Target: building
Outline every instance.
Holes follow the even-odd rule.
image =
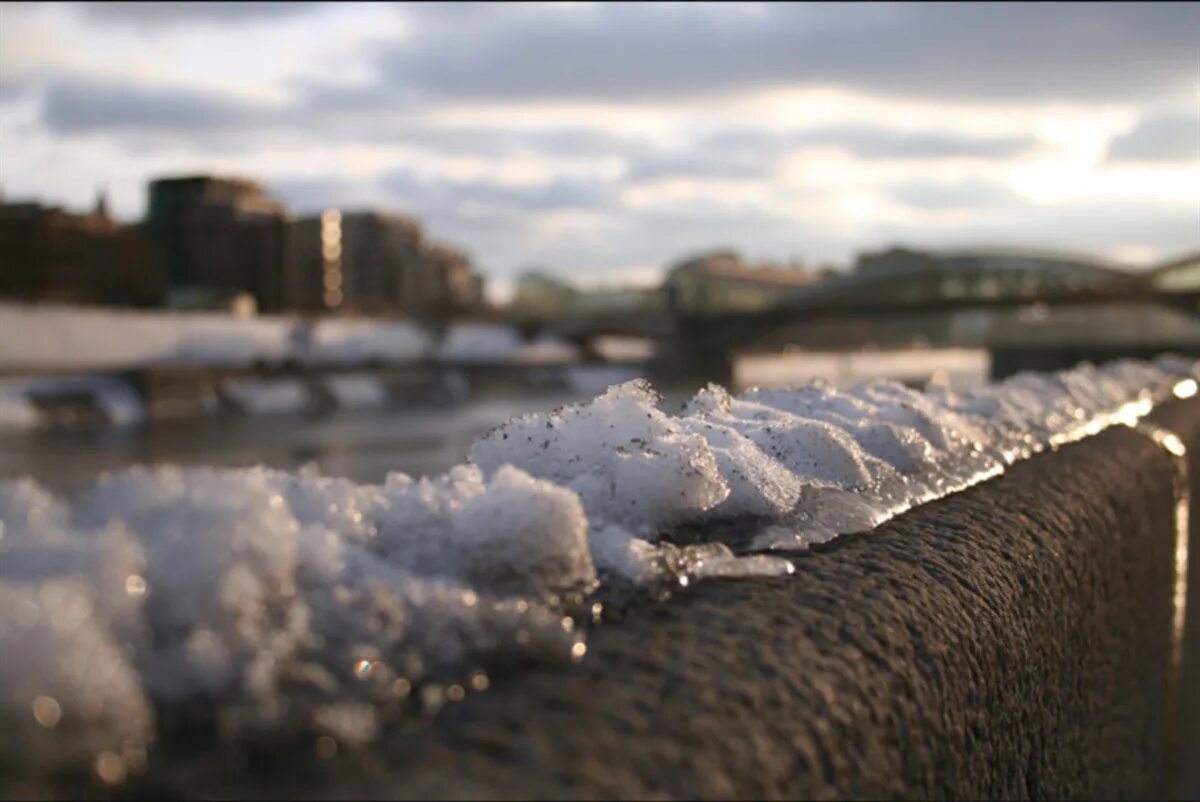
[[[287,263],[288,216],[286,207],[253,181],[235,178],[200,175],[157,179],[150,183],[145,231],[161,257],[171,289],[220,299],[243,292],[250,294],[261,312],[285,309],[284,276]]]
[[[293,221],[289,230],[289,262],[285,278],[285,301],[290,308],[308,311],[335,311],[351,313],[388,313],[418,316],[440,316],[476,308],[482,303],[482,279],[475,273],[466,255],[453,248],[428,243],[418,222],[407,216],[371,211],[343,211],[331,208],[322,214]]]
[[[287,272],[285,297],[290,308],[308,311],[336,311],[377,312],[397,310],[412,293],[411,285],[420,269],[423,234],[419,224],[411,218],[374,212],[347,212],[331,209],[322,214],[293,221],[289,229],[290,260]]]
[[[671,267],[663,286],[669,309],[692,313],[707,313],[760,310],[775,305],[784,294],[818,280],[819,274],[796,265],[748,264],[733,250],[718,250],[689,257]]]
[[[0,296],[27,301],[124,306],[152,306],[161,302],[165,288],[164,276],[156,256],[135,227],[125,226],[109,216],[106,199],[101,194],[92,212],[80,214],[33,202],[0,203]]]
[[[658,287],[650,287],[630,285],[605,286],[601,285],[579,291],[572,300],[567,310],[569,315],[583,317],[658,312],[663,310],[663,291]]]
[[[426,265],[424,275],[432,280],[431,291],[428,296],[414,298],[415,303],[410,305],[413,311],[426,307],[442,314],[456,314],[481,307],[484,302],[484,280],[472,267],[469,257],[462,251],[451,246],[436,244],[429,247],[424,253]]]
[[[510,309],[513,314],[521,318],[552,318],[560,316],[566,312],[579,292],[573,286],[538,271],[529,271],[518,276]]]

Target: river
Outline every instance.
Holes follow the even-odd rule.
[[[72,493],[90,484],[101,472],[142,464],[235,467],[261,464],[290,471],[312,463],[324,474],[377,483],[393,470],[416,476],[438,474],[465,460],[470,445],[477,437],[517,414],[542,411],[592,398],[602,387],[578,386],[573,389],[541,390],[501,396],[474,397],[452,404],[369,410],[350,410],[319,414],[306,413],[214,416],[147,420],[133,425],[0,431],[0,479],[31,476],[57,493]],[[941,379],[957,386],[975,386],[985,380],[987,363],[959,352],[895,351],[832,355],[788,353],[773,359],[758,356],[747,359],[736,372],[745,384],[782,386],[824,375],[841,387],[877,375],[918,383],[941,371]],[[702,384],[693,382],[659,389],[665,395],[661,408],[673,414]]]

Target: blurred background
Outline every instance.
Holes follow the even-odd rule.
[[[796,384],[819,376],[841,386],[874,377],[966,388],[1014,372],[1169,351],[1200,355],[1200,5],[1152,3],[964,4],[241,3],[0,4],[0,477],[30,474],[58,490],[74,490],[105,469],[146,462],[319,468],[366,482],[391,470],[436,473],[463,459],[471,439],[512,415],[591,397],[613,382],[649,377],[671,410],[709,380],[740,387]]]

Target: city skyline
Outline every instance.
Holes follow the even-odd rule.
[[[146,181],[155,176],[209,171],[257,179],[301,215],[329,207],[378,208],[423,219],[433,237],[465,247],[503,295],[519,271],[538,264],[576,282],[645,281],[682,253],[729,245],[757,258],[848,265],[855,252],[892,243],[937,247],[1008,244],[1094,253],[1138,266],[1200,247],[1200,84],[1194,71],[1200,8],[1143,3],[1070,6],[771,5],[611,6],[581,3],[546,6],[315,4],[99,4],[87,6],[7,4],[0,9],[0,184],[8,200],[30,197],[74,207],[90,206],[98,186],[107,185],[118,217],[141,218]]]

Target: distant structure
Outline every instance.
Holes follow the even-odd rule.
[[[417,219],[373,210],[357,211],[328,210],[321,215],[295,219],[283,204],[250,179],[209,175],[189,175],[151,180],[145,220],[134,226],[124,226],[109,215],[106,193],[99,192],[94,211],[81,215],[33,202],[0,202],[0,295],[18,299],[113,305],[167,306],[174,309],[221,310],[245,317],[260,312],[286,312],[405,315],[443,320],[484,307],[484,280],[461,249],[428,241]]]
[[[166,286],[159,259],[134,228],[124,226],[109,216],[107,197],[102,191],[90,213],[73,213],[56,206],[48,206],[33,202],[0,202],[0,296],[26,301],[121,306],[154,306],[161,302]]]
[[[708,313],[761,310],[777,304],[784,294],[819,280],[822,274],[797,265],[747,264],[735,250],[721,249],[688,257],[669,268],[663,287],[668,307],[671,311],[704,314]]]
[[[525,272],[518,279],[510,310],[516,317],[545,319],[563,316],[599,317],[609,315],[668,312],[698,314],[764,309],[777,303],[784,294],[820,279],[825,274],[795,265],[748,264],[733,250],[723,249],[692,255],[671,265],[659,286],[600,286],[582,289],[538,271]]]
[[[565,313],[570,307],[579,293],[576,288],[539,270],[533,269],[525,272],[517,277],[513,296],[510,306],[510,312],[518,318],[533,319],[543,319],[557,317]]]
[[[573,299],[568,309],[569,314],[581,316],[597,316],[659,312],[663,311],[664,299],[662,288],[654,286],[620,285],[605,286],[601,285],[580,291]]]
[[[197,175],[151,180],[149,187],[149,203],[144,226],[146,236],[159,252],[170,286],[168,301],[180,306],[227,306],[248,293],[259,311],[279,311],[287,307],[284,295],[284,275],[288,260],[288,212],[283,203],[269,196],[257,182],[238,178]]]
[[[934,298],[957,299],[964,298],[1039,297],[1049,293],[1099,287],[1132,280],[1128,273],[1093,258],[1027,251],[991,250],[931,251],[902,248],[891,248],[883,251],[859,254],[853,273],[835,278],[815,290],[835,293],[843,288],[860,298],[871,297],[908,301]]]
[[[1153,267],[1147,274],[1147,279],[1153,288],[1168,293],[1200,292],[1200,250]]]
[[[423,298],[417,297],[409,306],[410,312],[417,313],[424,304],[436,314],[447,316],[474,309],[483,305],[485,284],[482,276],[474,270],[465,252],[446,244],[434,244],[425,251],[427,275],[432,292]]]
[[[582,317],[648,312],[660,312],[662,308],[662,295],[660,287],[627,285],[604,285],[581,288],[537,270],[530,270],[518,276],[513,297],[508,312],[519,320],[543,320],[567,317]]]
[[[1117,295],[1142,288],[1142,279],[1098,258],[1023,250],[930,250],[895,247],[858,255],[854,268],[792,291],[780,302],[797,310],[795,317],[759,340],[764,349],[799,344],[811,348],[839,349],[869,346],[921,346],[986,347],[1035,336],[1062,342],[1076,333],[1048,329],[1050,323],[1035,319],[1045,311],[1038,303],[1083,294]],[[1088,335],[1095,340],[1110,333],[1149,330],[1126,308],[1106,310],[1101,304],[1090,304],[1069,313],[1061,302],[1053,313],[1054,322],[1080,329],[1079,320],[1109,330]],[[986,308],[989,303],[1003,301],[1028,304],[1026,311],[1013,307]],[[807,316],[802,310],[847,310],[837,315]],[[1145,314],[1162,317],[1162,313],[1155,309]]]
[[[483,280],[473,269],[468,256],[456,249],[427,242],[419,223],[410,217],[371,210],[353,211],[330,209],[319,215],[294,220],[289,227],[289,260],[285,275],[285,299],[289,308],[311,312],[342,312],[409,315],[417,317],[441,317],[478,308],[483,303]]]

